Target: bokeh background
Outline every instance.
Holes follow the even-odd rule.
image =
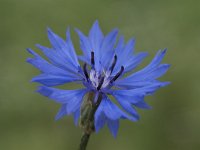
[[[176,150],[200,150],[200,42],[200,0],[136,0],[38,0],[0,0],[0,150],[76,150],[80,141],[81,131],[79,128],[74,126],[72,117],[66,117],[59,121],[55,122],[54,117],[59,107],[59,105],[34,92],[38,84],[29,82],[31,78],[40,72],[25,62],[26,58],[31,56],[24,50],[28,47],[36,50],[35,46],[36,42],[49,47],[49,43],[46,34],[46,28],[51,27],[55,32],[64,37],[67,26],[76,27],[87,33],[93,22],[98,19],[105,34],[114,27],[118,27],[127,40],[132,36],[136,38],[136,51],[148,51],[150,54],[144,64],[148,63],[153,57],[158,49],[169,48],[164,61],[173,65],[169,71],[161,80],[172,81],[171,85],[158,91],[153,97],[147,97],[146,99],[153,108],[152,110],[140,110],[141,118],[140,122],[134,123],[127,121],[121,121],[118,137],[114,140],[106,127],[98,134],[93,134],[88,145],[88,150]],[[72,37],[79,52],[78,38],[74,31],[72,31]],[[75,88],[77,85],[70,85]]]

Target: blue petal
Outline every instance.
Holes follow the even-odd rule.
[[[74,113],[79,110],[80,110],[80,109],[82,102],[84,96],[86,92],[82,92],[84,93],[80,93],[79,95],[76,95],[76,97],[72,97],[70,101],[68,102],[67,109],[67,113],[69,114]],[[76,121],[76,118],[75,119]]]
[[[86,94],[87,90],[87,89],[70,90],[64,90],[53,88],[48,87],[44,86],[40,86],[42,87],[39,87],[38,92],[43,95],[49,97],[51,99],[52,99],[57,102],[63,104],[67,104],[67,113],[68,112],[69,113],[74,112],[77,110],[74,107],[74,105],[80,105],[81,102],[84,95]],[[72,107],[70,108],[68,108],[68,107]],[[78,103],[80,104],[77,104]],[[72,109],[73,108],[75,109]],[[71,110],[68,110],[69,109]]]
[[[106,52],[106,55],[102,58],[101,63],[101,64],[104,68],[106,70],[110,67],[112,62],[113,62],[114,56],[114,51],[110,51]]]
[[[111,90],[113,91],[109,93],[111,94],[118,100],[123,100],[124,98],[124,101],[127,101],[134,104],[135,103],[140,102],[138,101],[143,100],[144,96],[144,94],[142,90],[141,92],[136,90],[136,89],[132,90]]]
[[[80,110],[79,108],[76,112],[75,110],[73,117],[74,115],[74,122],[76,126],[78,125],[78,121],[80,117]]]
[[[117,45],[115,49],[116,54],[120,54],[121,53],[123,48],[124,48],[124,37],[122,36],[121,35],[118,41]]]
[[[108,33],[104,39],[100,50],[101,54],[100,57],[102,58],[100,59],[102,64],[104,67],[110,64],[110,61],[112,57],[114,54],[114,47],[116,40],[118,32],[118,30],[117,29],[113,29],[110,33]]]
[[[166,49],[162,51],[158,51],[156,55],[149,65],[146,66],[146,67],[139,71],[133,74],[131,77],[134,77],[144,75],[148,73],[150,71],[158,66],[161,62],[166,52]]]
[[[123,60],[125,60],[133,55],[134,50],[135,40],[134,39],[130,39],[125,46],[122,52],[121,52],[123,55],[122,59],[123,57]]]
[[[170,65],[166,64],[163,64],[159,65],[166,52],[166,50],[162,51],[159,51],[154,58],[150,64],[143,69],[123,79],[117,80],[115,83],[116,86],[121,87],[132,88],[137,87],[141,87],[147,85],[153,84],[156,85],[163,86],[167,85],[167,83],[163,83],[156,80],[158,78],[164,74],[168,69]]]
[[[53,50],[55,49],[48,48],[39,44],[36,44],[36,45],[44,54],[51,62],[52,63],[57,66],[68,70],[71,72],[73,72],[77,73],[77,69],[79,65],[76,65],[75,67],[74,62],[71,61],[73,60],[69,60],[71,59],[67,56],[66,55],[65,53],[58,53],[60,52]]]
[[[129,59],[125,65],[125,72],[131,71],[132,70],[136,68],[143,60],[148,54],[149,53],[142,52],[144,53],[139,53],[131,58],[132,59]]]
[[[118,55],[117,60],[117,62],[113,71],[113,74],[115,74],[120,70],[121,66],[124,66],[125,68],[125,72],[127,72],[127,66],[129,66],[134,56],[133,53],[135,42],[135,40],[133,39],[129,40],[127,44],[124,47],[124,41],[122,37],[119,42],[121,43],[118,46],[117,44],[116,50],[116,52],[115,50],[117,57]]]
[[[55,120],[59,120],[60,119],[65,115],[67,115],[66,106],[66,104],[63,104],[59,110],[56,116],[55,115]]]
[[[104,108],[104,112],[108,119],[112,120],[116,120],[122,118],[128,119],[132,121],[136,121],[135,118],[134,118],[131,116],[130,116],[124,112],[120,109],[119,108],[118,106],[113,103],[112,102],[107,96],[104,100],[103,98]]]
[[[73,63],[74,61],[77,66],[79,65],[79,64],[76,52],[75,51],[73,44],[71,40],[70,31],[70,30],[68,27],[66,34],[67,40],[66,38],[66,43],[68,46],[69,50],[69,54],[71,54],[71,58],[73,58]]]
[[[90,57],[92,49],[90,42],[88,38],[88,37],[85,36],[80,30],[76,29],[75,30],[77,33],[80,39],[80,47],[83,52],[85,57],[90,60]]]
[[[82,56],[78,56],[79,60],[81,60],[81,61],[86,63],[90,65],[91,65],[91,61],[88,57]]]
[[[103,103],[101,103],[95,113],[95,117],[94,115],[95,119],[95,131],[98,133],[101,128],[103,128],[104,124],[105,126],[106,121],[106,117],[103,110],[104,108],[102,104]]]
[[[167,49],[163,49],[165,50],[159,50],[154,58],[150,64],[146,67],[144,68],[148,70],[147,68],[151,68],[152,66],[152,68],[160,64],[167,51]]]
[[[102,100],[95,114],[95,129],[97,133],[102,127],[103,127],[105,123],[107,123],[112,134],[115,136],[117,135],[117,123],[119,119],[123,118],[128,119],[132,121],[136,121],[138,119],[127,114],[120,109],[119,110],[118,106],[111,102],[112,101],[105,96]]]
[[[46,73],[56,75],[68,75],[68,71],[67,73],[66,71],[55,66],[54,66],[46,61],[46,60],[41,57],[36,53],[32,50],[31,49],[27,49],[29,53],[30,53],[35,57],[33,58],[29,58],[28,57],[27,62],[31,64],[37,68],[44,73]]]
[[[148,86],[140,88],[139,88],[128,90],[113,90],[109,91],[110,94],[115,97],[120,104],[126,111],[135,116],[137,116],[133,114],[135,113],[134,110],[132,110],[131,106],[132,104],[137,107],[141,108],[145,108],[147,109],[151,108],[144,102],[144,96],[152,94],[159,88],[160,88],[160,85],[150,85],[152,86]]]
[[[65,44],[64,40],[57,35],[49,28],[47,29],[48,37],[50,42],[54,48],[59,50],[64,49],[62,48],[66,45]]]
[[[118,80],[114,83],[116,87],[122,88],[125,89],[129,89],[140,88],[145,86],[154,85],[159,85],[161,87],[167,86],[167,85],[171,83],[169,82],[162,82],[155,80],[146,80],[142,81],[144,80],[139,81],[135,81],[120,79],[122,80]]]
[[[113,29],[111,32],[106,35],[101,46],[101,53],[104,54],[108,51],[109,51],[113,50],[114,46],[115,45],[118,32],[118,29]]]
[[[67,110],[67,104],[62,104],[62,105],[57,114],[55,117],[55,120],[59,120],[60,119],[66,115],[68,115]],[[80,116],[80,109],[78,109],[78,110],[74,112],[73,117],[74,115],[74,122],[76,126],[78,125],[78,121]]]
[[[147,104],[144,100],[140,101],[138,103],[134,104],[136,107],[143,109],[151,109],[152,107]]]
[[[100,59],[100,52],[101,54],[100,48],[103,41],[104,36],[99,26],[98,21],[95,21],[95,22],[92,27],[89,33],[89,38],[91,45],[92,51],[94,51],[95,63],[95,67],[96,71],[100,71],[101,70]]]
[[[130,102],[120,99],[116,99],[120,105],[121,105],[123,109],[133,116],[135,119],[135,120],[132,119],[132,121],[135,121],[139,120],[139,115],[135,109]]]
[[[40,74],[42,75],[39,75],[35,77],[30,81],[34,82],[38,82],[46,86],[55,86],[60,85],[71,82],[77,81],[81,81],[81,79],[75,76],[74,78],[74,76],[58,75],[44,74]]]
[[[160,84],[154,84],[140,88],[138,88],[130,90],[131,91],[135,93],[147,95],[150,95],[154,93],[157,89],[161,87]]]
[[[77,60],[77,58],[75,54],[75,51],[72,44],[70,37],[69,30],[68,30],[67,34],[68,38],[67,36],[67,42],[66,42],[52,31],[49,27],[48,30],[48,37],[51,43],[55,50],[59,53],[61,57],[64,56],[62,57],[67,57],[67,60],[71,62],[75,67],[79,66],[79,64]]]
[[[155,69],[150,72],[145,78],[146,79],[151,79],[149,80],[154,79],[161,77],[164,73],[165,74],[168,69],[169,69],[170,65],[168,64],[162,64],[160,65]]]
[[[121,113],[121,112],[118,107],[114,104],[107,98],[105,99],[103,99],[102,102],[101,102],[104,108],[104,110],[103,110],[107,118],[112,119],[110,120],[115,120],[120,119],[122,114]]]
[[[117,47],[116,48],[116,53],[119,57],[120,56],[118,61],[120,64],[125,62],[130,58],[133,56],[133,52],[135,43],[135,40],[134,39],[130,39],[127,43],[128,44],[124,45],[124,40],[122,39],[124,38],[120,39],[122,43]]]
[[[98,21],[95,21],[89,33],[89,39],[91,43],[92,49],[95,53],[95,55],[99,56],[99,50],[103,40],[104,36],[99,26],[99,25]]]
[[[169,64],[164,64],[160,65],[155,68],[153,68],[147,72],[143,73],[137,73],[139,72],[132,74],[134,75],[132,75],[126,78],[130,81],[128,82],[133,81],[131,82],[138,81],[143,81],[147,80],[151,81],[156,79],[163,75],[168,70],[170,66]]]
[[[107,124],[110,131],[115,138],[117,137],[117,135],[119,127],[119,120],[108,120]]]

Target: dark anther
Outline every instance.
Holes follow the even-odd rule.
[[[114,59],[110,68],[111,74],[116,64],[117,60],[117,54],[116,56],[115,54]]]
[[[112,83],[117,79],[118,79],[119,76],[123,73],[124,69],[124,67],[122,65],[121,68],[119,72],[111,79],[110,83]]]
[[[104,77],[102,77],[97,88],[97,90],[100,90],[102,86],[104,81]]]
[[[89,79],[89,76],[87,70],[87,64],[85,62],[83,68],[84,74],[87,80]]]
[[[92,50],[91,55],[91,63],[94,67],[95,64],[94,57],[94,52]]]

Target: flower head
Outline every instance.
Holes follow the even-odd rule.
[[[66,115],[74,115],[75,123],[77,124],[81,111],[81,106],[83,103],[83,98],[86,94],[91,92],[95,95],[92,102],[93,104],[97,103],[98,96],[101,95],[101,100],[94,117],[95,129],[97,133],[106,123],[114,137],[117,135],[119,124],[119,119],[128,119],[132,121],[137,121],[139,116],[135,109],[136,107],[141,108],[150,108],[144,100],[144,96],[153,94],[158,89],[170,83],[168,82],[163,82],[156,80],[168,70],[169,66],[168,64],[160,64],[167,50],[159,50],[153,60],[144,68],[138,71],[133,71],[142,61],[148,54],[144,52],[134,54],[134,47],[135,43],[134,39],[130,39],[126,44],[122,35],[117,41],[118,30],[114,29],[106,35],[103,34],[97,20],[93,25],[88,36],[85,36],[80,30],[76,29],[76,31],[80,39],[80,47],[83,53],[83,56],[77,56],[76,52],[70,37],[69,28],[66,33],[67,38],[64,40],[49,29],[48,30],[48,37],[52,47],[48,48],[40,45],[36,45],[44,54],[49,59],[46,60],[29,48],[28,51],[35,57],[26,59],[28,62],[41,71],[41,74],[32,79],[33,82],[38,82],[43,85],[39,87],[38,92],[61,104],[61,107],[55,118],[58,119]],[[71,82],[84,85],[82,89],[78,89],[70,90],[54,88],[54,86],[65,84]],[[115,104],[108,96],[112,96],[116,100]],[[116,105],[116,101],[121,106],[121,108]],[[79,64],[83,61],[83,65]]]

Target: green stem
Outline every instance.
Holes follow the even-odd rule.
[[[97,109],[101,102],[102,96],[100,95],[98,95],[98,99],[96,103],[91,105],[91,101],[93,104],[93,100],[95,96],[95,94],[93,93],[89,93],[84,105],[81,112],[82,112],[81,123],[82,129],[83,127],[84,132],[82,136],[80,145],[79,150],[86,150],[87,145],[90,137],[91,133],[94,132],[95,128],[94,127],[94,116]]]
[[[91,134],[84,133],[81,139],[81,141],[79,150],[86,150],[87,145]]]

